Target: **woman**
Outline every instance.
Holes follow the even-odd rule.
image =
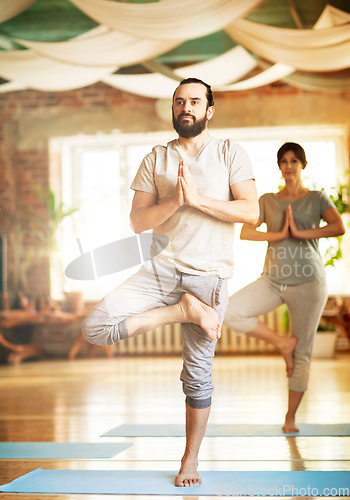
[[[244,288],[230,298],[224,323],[238,334],[244,334],[271,343],[279,349],[286,362],[289,381],[289,402],[283,430],[286,433],[298,432],[295,422],[295,415],[307,386],[314,339],[319,321],[327,299],[327,293],[324,266],[318,248],[318,238],[344,235],[345,229],[340,216],[331,200],[323,191],[311,191],[302,184],[301,173],[307,164],[304,150],[298,143],[285,143],[277,153],[278,164],[285,182],[285,187],[277,193],[268,193],[259,198],[260,218],[255,226],[244,224],[241,233],[240,239],[269,242],[262,277]],[[280,337],[265,324],[258,320],[257,316],[273,310],[284,303],[288,306],[290,321],[290,338]],[[263,232],[256,230],[265,221],[268,231]],[[327,223],[324,227],[318,227],[322,218]]]

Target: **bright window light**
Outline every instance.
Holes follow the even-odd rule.
[[[50,150],[52,159],[50,180],[52,187],[61,197],[66,206],[79,205],[79,211],[63,223],[58,238],[61,257],[64,267],[80,255],[77,237],[84,252],[123,238],[134,236],[129,224],[129,216],[133,194],[130,185],[144,156],[157,144],[165,144],[175,137],[175,133],[127,134],[117,132],[110,135],[82,136],[51,139]],[[304,184],[311,189],[324,188],[328,195],[342,178],[346,169],[346,132],[342,127],[282,127],[247,129],[216,129],[209,132],[219,138],[231,137],[244,147],[252,161],[259,196],[267,192],[277,192],[283,181],[277,165],[277,151],[284,142],[291,141],[300,143],[305,148],[308,164],[304,172]],[[229,282],[229,291],[233,293],[258,278],[262,271],[267,243],[239,240],[241,225],[236,224],[234,245],[235,265],[233,278]],[[62,298],[62,291],[83,290],[85,300],[98,300],[136,271],[139,266],[92,281],[62,280],[58,272],[52,276],[52,296],[56,299]],[[343,259],[337,262],[334,268],[326,267],[329,294],[349,294],[347,251],[343,249]],[[331,241],[323,238],[320,242],[321,255],[325,252]]]

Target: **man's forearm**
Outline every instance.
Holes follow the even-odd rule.
[[[203,196],[199,196],[199,199],[196,208],[209,215],[223,221],[234,223],[241,223],[254,224],[258,221],[259,213],[258,205],[256,202],[248,200],[241,200],[223,201]]]
[[[179,206],[172,198],[162,203],[149,207],[142,207],[133,209],[130,215],[131,226],[134,232],[138,234],[144,231],[152,229],[160,225],[166,221],[170,216],[172,216],[179,207]]]

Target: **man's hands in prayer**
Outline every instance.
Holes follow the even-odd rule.
[[[185,160],[181,160],[179,166],[179,177],[181,184],[184,200],[186,204],[193,207],[197,207],[199,204],[200,196],[197,190],[196,185],[187,163]]]

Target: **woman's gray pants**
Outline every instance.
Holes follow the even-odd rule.
[[[265,276],[263,276],[236,293],[229,298],[229,303],[226,313],[224,323],[235,331],[238,335],[250,332],[256,325],[258,320],[257,316],[266,314],[284,303],[288,306],[290,321],[290,335],[297,338],[298,342],[293,354],[294,364],[293,372],[289,380],[289,389],[298,392],[304,392],[307,388],[314,340],[320,318],[327,300],[327,294],[326,279],[322,278],[297,285],[278,285]]]

